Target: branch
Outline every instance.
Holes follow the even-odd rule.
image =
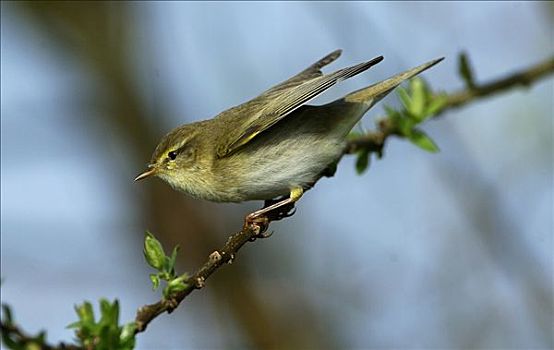
[[[194,273],[186,282],[186,288],[175,294],[170,299],[163,299],[156,303],[144,306],[138,309],[137,314],[135,319],[136,329],[135,333],[143,332],[151,321],[162,313],[166,312],[171,313],[190,293],[196,289],[201,289],[204,285],[207,278],[214,272],[223,265],[232,263],[240,248],[249,241],[253,241],[260,237],[267,228],[267,225],[262,228],[255,224],[247,224],[246,221],[241,231],[230,236],[224,246],[220,249],[213,252],[203,266]]]
[[[204,285],[207,278],[220,267],[225,264],[231,264],[239,250],[243,246],[248,242],[252,242],[259,238],[266,238],[270,236],[264,233],[267,229],[269,224],[264,224],[262,227],[255,223],[247,223],[245,219],[245,223],[241,231],[231,235],[221,249],[214,251],[203,266],[194,273],[186,282],[186,288],[174,294],[168,299],[165,298],[156,303],[144,306],[138,309],[135,321],[135,334],[145,331],[146,327],[151,321],[164,312],[171,313],[190,293],[196,289],[201,289]],[[9,320],[6,322],[0,322],[3,338],[8,336],[12,343],[24,346],[32,344],[39,346],[39,348],[47,350],[83,350],[87,348],[85,347],[64,344],[52,345],[47,344],[41,336],[33,337],[26,334]]]
[[[446,102],[442,108],[432,117],[435,118],[439,116],[447,110],[459,108],[471,102],[517,87],[530,87],[533,83],[545,78],[554,72],[554,56],[547,59],[526,69],[514,73],[504,78],[495,80],[482,84],[469,86],[465,89],[446,95]],[[348,143],[343,154],[355,154],[361,150],[365,150],[381,154],[386,141],[389,136],[398,134],[389,118],[383,118],[378,121],[377,130],[352,139]]]
[[[501,79],[494,80],[482,85],[476,85],[473,89],[462,90],[452,94],[448,95],[447,106],[444,110],[458,108],[474,100],[480,99],[517,87],[529,87],[537,81],[546,77],[554,72],[554,57],[551,57],[539,63],[524,70],[515,73]]]

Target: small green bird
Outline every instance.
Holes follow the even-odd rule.
[[[135,182],[154,175],[164,180],[176,189],[197,198],[219,202],[240,202],[250,200],[267,200],[263,208],[248,215],[247,220],[251,222],[273,214],[272,220],[288,216],[288,212],[301,197],[304,191],[312,187],[330,165],[337,161],[343,152],[349,132],[369,109],[401,83],[440,62],[443,58],[434,60],[352,93],[328,104],[317,106],[304,104],[338,82],[357,75],[383,60],[382,55],[371,60],[324,75],[321,68],[336,60],[341,55],[341,50],[336,50],[289,79],[264,92],[252,100],[224,111],[214,118],[177,127],[162,138],[154,152],[147,170],[135,178]],[[281,200],[272,200],[282,196]]]

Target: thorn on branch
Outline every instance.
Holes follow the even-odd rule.
[[[209,260],[213,263],[214,263],[218,262],[222,260],[222,256],[217,250],[215,251],[209,255]]]
[[[197,277],[195,281],[196,282],[195,287],[198,289],[200,289],[204,287],[205,285],[205,278],[201,276],[199,277]]]
[[[177,307],[179,303],[175,298],[171,297],[171,298],[165,300],[165,302],[167,313],[172,313]]]

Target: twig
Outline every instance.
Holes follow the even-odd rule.
[[[213,252],[201,268],[188,279],[186,288],[169,299],[163,299],[154,304],[146,305],[138,309],[135,320],[136,326],[136,333],[143,332],[151,321],[159,315],[165,312],[171,313],[180,303],[187,296],[196,289],[201,289],[210,275],[223,265],[232,262],[240,248],[249,241],[253,241],[263,233],[267,229],[267,225],[263,229],[254,224],[249,224],[245,223],[242,230],[230,236],[224,246],[220,249]]]
[[[510,75],[504,78],[491,81],[485,84],[477,84],[474,88],[464,90],[448,95],[446,106],[442,111],[449,109],[458,108],[474,100],[490,96],[518,86],[529,87],[537,81],[546,77],[554,72],[554,57],[551,57],[541,62],[524,70],[523,70]]]
[[[259,238],[264,238],[269,236],[262,234],[268,228],[268,224],[261,227],[256,224],[250,224],[245,221],[242,230],[230,236],[224,246],[220,249],[215,251],[209,256],[207,261],[196,273],[187,280],[187,287],[169,299],[163,299],[156,303],[144,306],[138,309],[135,320],[136,328],[135,333],[143,332],[151,321],[161,314],[165,312],[171,313],[190,293],[196,289],[201,289],[205,284],[206,279],[222,265],[232,263],[237,253],[242,246],[248,242],[252,242]],[[30,344],[39,345],[35,338],[25,334],[18,327],[0,322],[2,333],[9,336],[14,342],[24,346]],[[83,347],[61,343],[57,345],[49,345],[41,342],[40,349],[49,350],[86,350]]]
[[[528,87],[539,80],[546,77],[554,72],[554,57],[551,57],[526,69],[514,73],[506,77],[488,82],[483,84],[479,84],[447,95],[447,100],[443,107],[433,118],[438,117],[447,110],[459,108],[469,103],[519,86]],[[378,124],[378,129],[350,140],[343,154],[353,154],[362,149],[366,149],[372,152],[381,153],[387,138],[395,133],[388,119],[381,119]]]

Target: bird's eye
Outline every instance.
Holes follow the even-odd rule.
[[[175,160],[177,156],[177,152],[175,151],[170,151],[168,154],[168,158],[172,160]]]

